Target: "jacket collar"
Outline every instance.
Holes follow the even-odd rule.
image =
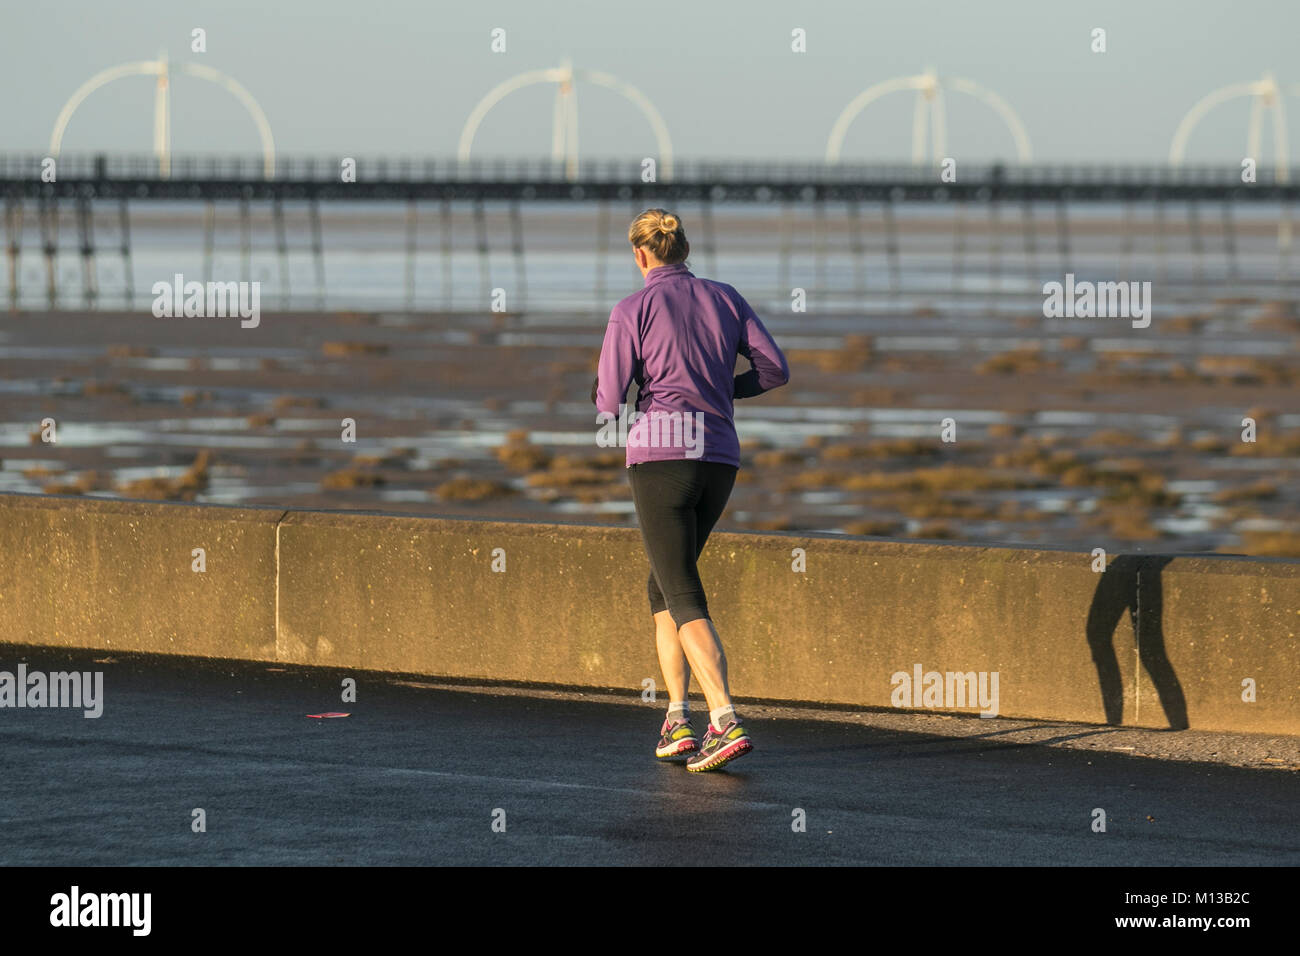
[[[689,276],[693,276],[684,263],[676,263],[674,264],[664,265],[655,267],[648,271],[645,277],[645,284],[648,285],[652,282],[671,276],[685,275]]]

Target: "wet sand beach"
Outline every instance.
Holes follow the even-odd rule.
[[[1300,407],[1300,320],[1289,303],[1237,297],[1155,320],[1160,335],[1132,336],[1124,319],[1045,320],[1041,314],[952,315],[933,309],[879,310],[870,315],[760,313],[791,361],[790,385],[736,406],[743,468],[720,529],[812,530],[911,538],[1181,552],[1204,550],[1300,556]],[[237,318],[158,319],[147,313],[22,312],[0,322],[0,490],[10,491],[634,524],[622,449],[599,448],[590,390],[606,317],[604,313],[264,312],[257,329],[241,329]],[[40,422],[54,418],[57,442],[42,442]],[[1256,420],[1256,442],[1241,440],[1245,417]],[[355,420],[355,442],[342,441],[343,419]]]

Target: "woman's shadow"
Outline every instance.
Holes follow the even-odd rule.
[[[1165,651],[1162,618],[1162,591],[1160,571],[1173,557],[1121,555],[1112,561],[1102,574],[1088,613],[1086,634],[1098,675],[1107,725],[1120,725],[1123,717],[1123,685],[1113,641],[1115,631],[1125,611],[1129,612],[1136,639],[1139,660],[1152,680],[1171,729],[1179,730],[1188,728],[1186,705],[1183,691]]]

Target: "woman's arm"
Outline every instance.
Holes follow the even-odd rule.
[[[596,380],[593,384],[593,401],[599,412],[618,416],[620,406],[626,399],[628,389],[634,377],[638,362],[636,341],[622,317],[616,311],[611,313],[602,347]]]
[[[747,301],[736,292],[738,313],[740,320],[740,336],[738,346],[738,353],[748,359],[752,366],[749,371],[735,377],[734,391],[736,399],[754,397],[789,382],[789,368],[786,358]]]

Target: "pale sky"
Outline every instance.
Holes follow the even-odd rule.
[[[518,72],[558,65],[567,56],[579,67],[613,73],[641,90],[664,115],[678,158],[819,161],[836,116],[857,93],[875,83],[932,66],[941,74],[971,79],[1006,99],[1026,125],[1037,161],[1065,163],[1163,163],[1179,119],[1198,99],[1220,86],[1259,79],[1271,69],[1284,88],[1300,94],[1300,1],[1214,2],[1207,0],[827,0],[704,0],[694,4],[524,0],[518,2],[386,0],[64,0],[49,4],[6,1],[0,20],[0,152],[45,153],[58,109],[82,82],[106,67],[167,52],[172,62],[200,62],[229,74],[249,89],[266,110],[281,155],[451,156],[472,106],[496,84]],[[64,153],[151,151],[152,80],[139,77],[119,81],[93,95],[75,115],[64,142]],[[173,150],[177,153],[257,153],[258,141],[252,121],[227,93],[182,75],[173,82]],[[654,156],[654,138],[638,110],[612,92],[579,85],[580,145],[583,157]],[[475,143],[475,154],[542,157],[550,153],[552,87],[516,92],[488,116]],[[911,151],[912,96],[898,94],[863,114],[848,134],[845,159],[907,161]],[[1015,158],[1012,138],[988,107],[955,93],[947,96],[949,155],[974,161]],[[1188,162],[1238,163],[1245,154],[1249,102],[1245,98],[1212,111],[1189,143]],[[190,52],[190,34],[196,26],[207,31],[207,53]],[[791,52],[791,30],[806,30],[807,53]],[[506,30],[506,53],[491,52],[491,30]],[[1106,29],[1106,53],[1092,53],[1092,29]],[[1300,97],[1287,96],[1293,123],[1300,121]],[[1272,133],[1266,126],[1263,163],[1272,155]],[[1290,136],[1300,151],[1300,128]]]

